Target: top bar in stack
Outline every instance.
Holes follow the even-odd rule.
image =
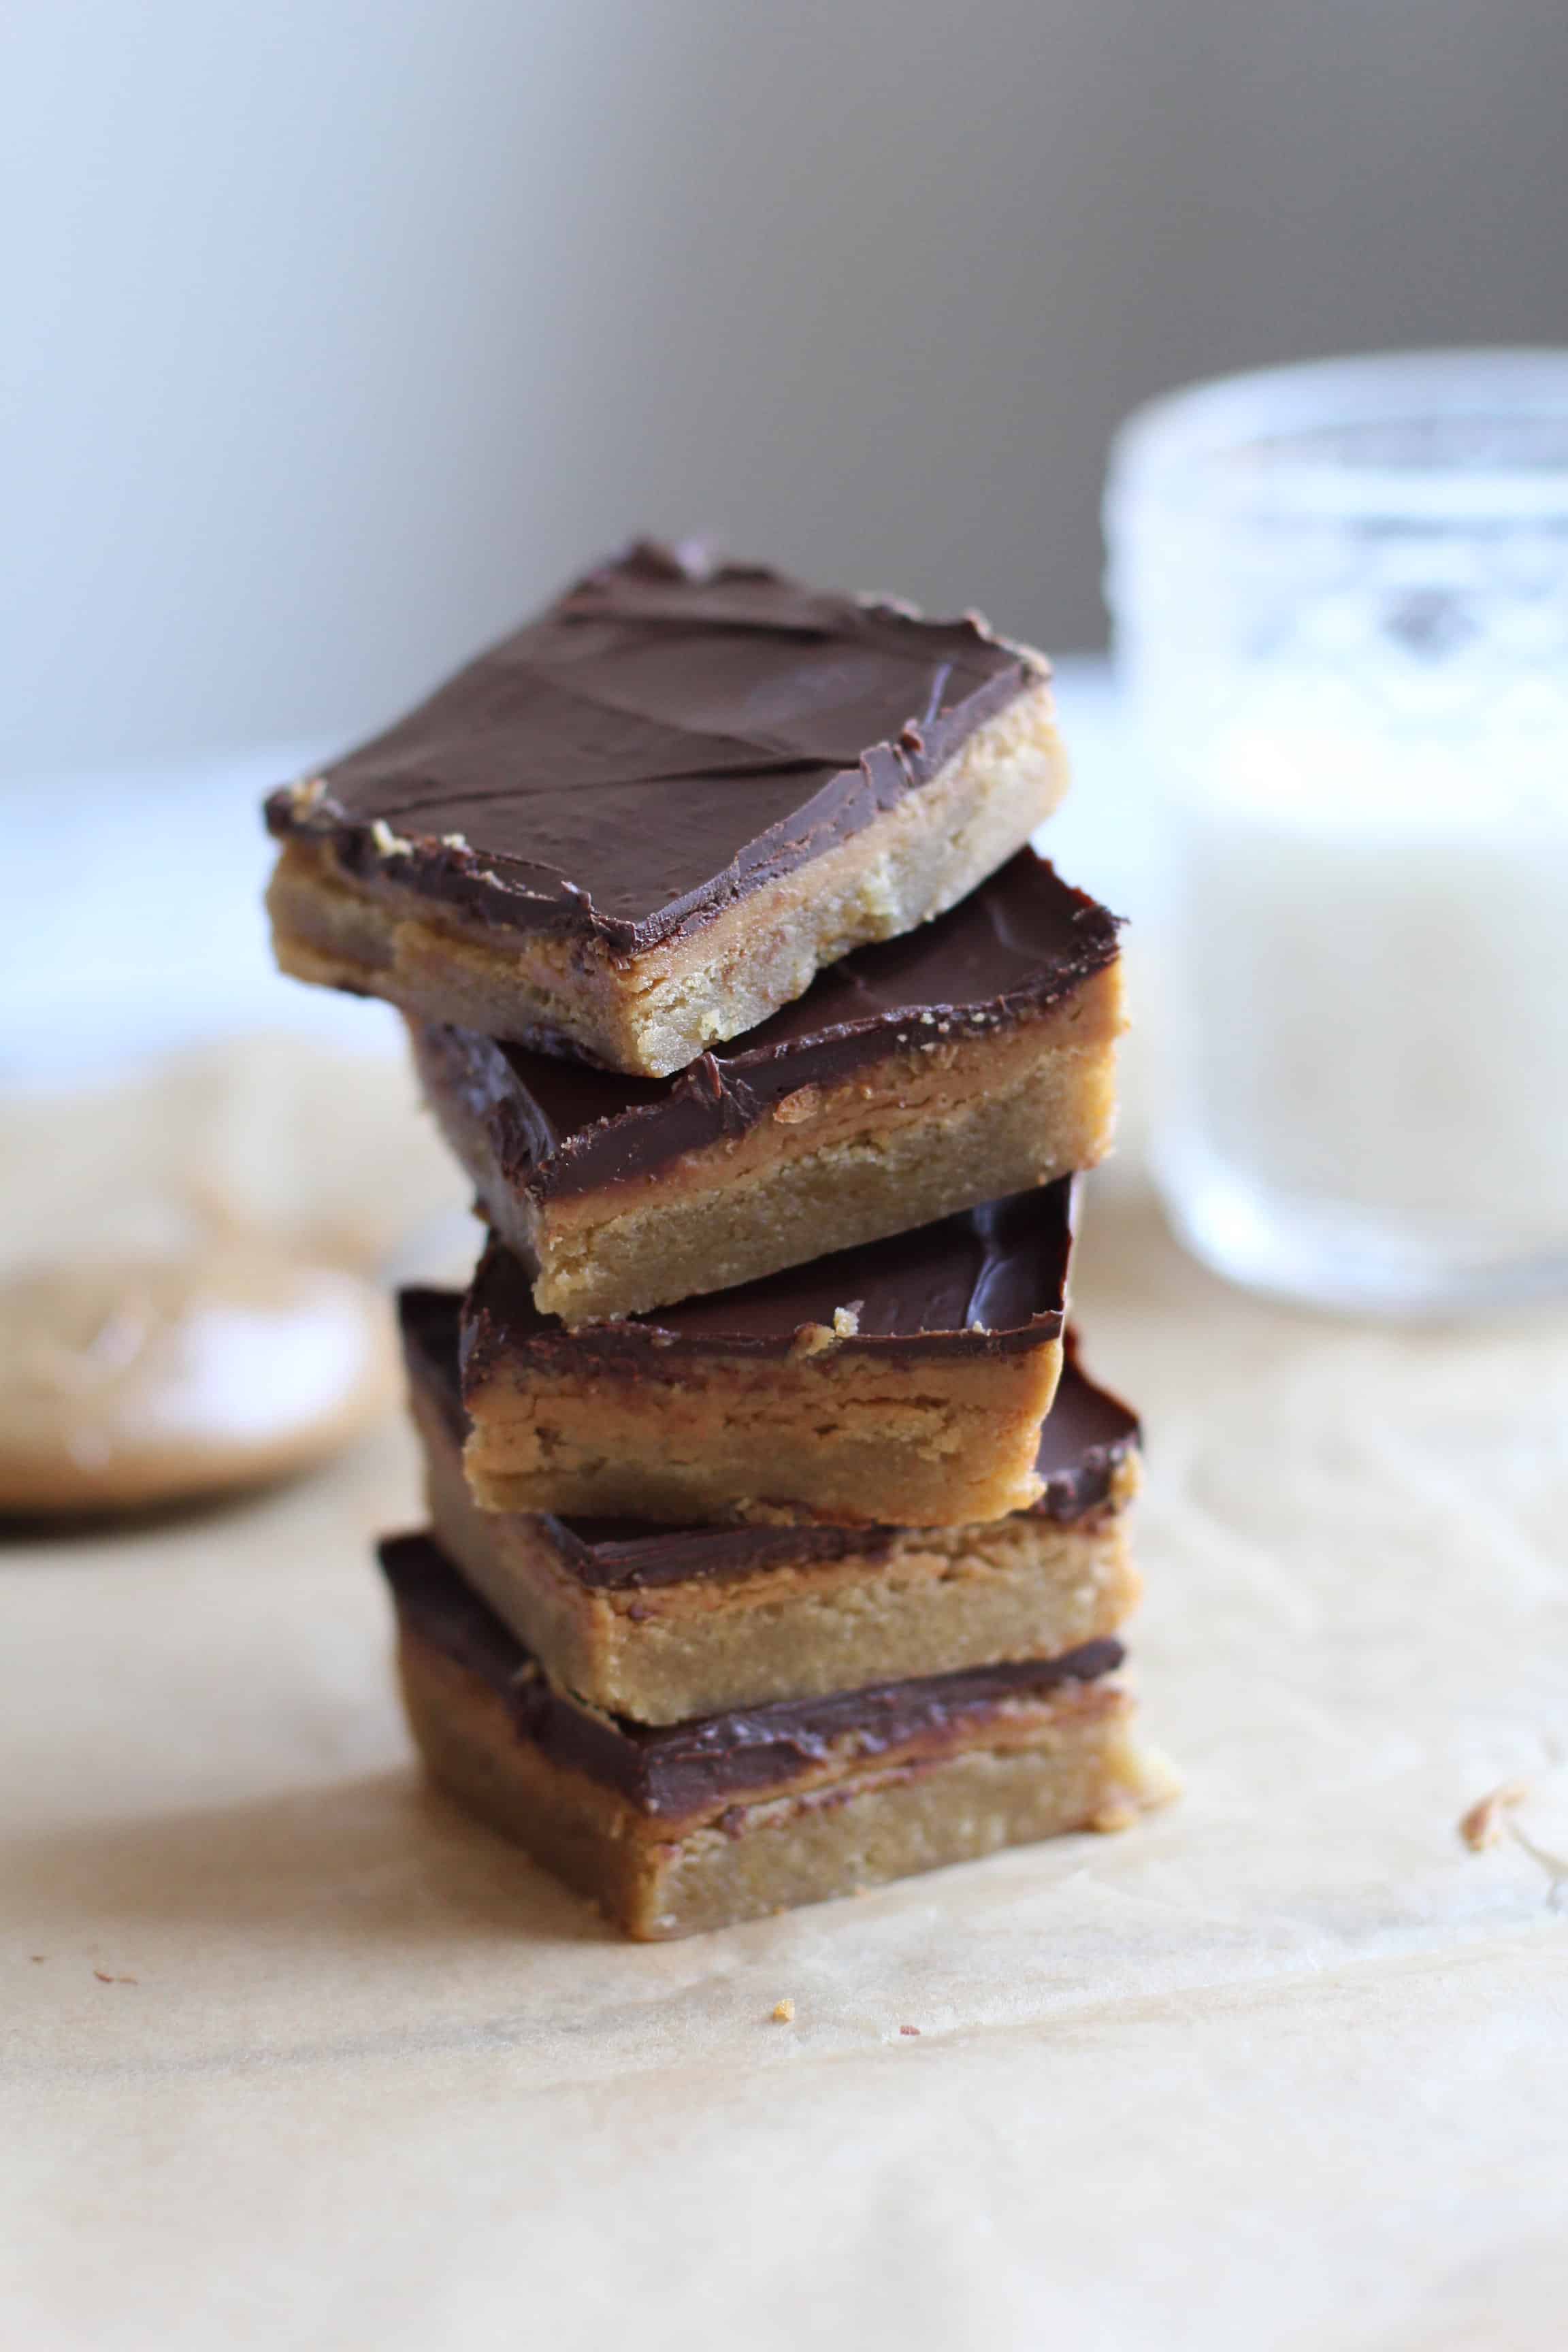
[[[284,845],[268,897],[279,961],[297,978],[385,997],[417,1016],[646,1076],[667,1076],[801,994],[817,971],[863,943],[892,938],[953,906],[1017,850],[1060,798],[1066,782],[1044,657],[995,637],[977,617],[928,622],[904,606],[816,592],[766,569],[719,563],[697,547],[638,544],[579,583],[536,620],[471,664],[384,736],[268,801],[268,826]]]

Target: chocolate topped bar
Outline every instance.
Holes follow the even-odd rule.
[[[426,1536],[408,1535],[382,1542],[378,1554],[405,1629],[501,1695],[519,1732],[546,1757],[620,1792],[646,1814],[680,1818],[793,1782],[815,1767],[845,1765],[928,1741],[1070,1684],[1090,1684],[1114,1673],[1124,1659],[1122,1645],[1112,1638],[1099,1639],[1059,1659],[1018,1661],[803,1700],[778,1702],[669,1726],[647,1727],[583,1706],[552,1686],[529,1652],[460,1578],[443,1552]]]
[[[698,546],[639,543],[599,568],[374,741],[268,799],[267,822],[282,846],[267,897],[280,966],[302,981],[381,996],[416,1015],[647,1076],[680,1070],[710,1045],[755,1026],[857,945],[900,935],[952,906],[1022,846],[1060,798],[1067,781],[1044,659],[996,638],[976,617],[929,622],[904,606],[815,592],[765,568],[724,562]]]
[[[525,1268],[493,1238],[486,1246],[463,1307],[460,1354],[466,1398],[498,1367],[521,1351],[540,1364],[553,1360],[632,1371],[643,1359],[666,1362],[687,1355],[802,1358],[830,1349],[837,1355],[986,1357],[1033,1349],[1063,1329],[1073,1201],[1072,1179],[1066,1180],[713,1296],[691,1299],[648,1315],[567,1331],[535,1307]]]
[[[898,605],[816,592],[764,567],[721,562],[694,541],[668,547],[643,541],[583,579],[534,620],[478,658],[387,732],[267,803],[268,825],[277,835],[330,836],[339,865],[353,875],[386,870],[401,884],[501,929],[596,939],[621,955],[662,942],[858,832],[930,780],[973,731],[1045,675],[1040,659],[998,639],[975,617],[930,622]]]
[[[535,1306],[526,1268],[492,1238],[464,1302],[460,1354],[463,1397],[473,1424],[463,1455],[468,1484],[483,1509],[692,1521],[952,1526],[1000,1517],[1039,1498],[1034,1456],[1060,1371],[1073,1185],[1068,1179],[875,1243],[826,1255],[806,1265],[644,1315],[569,1329]]]
[[[698,1526],[677,1528],[626,1518],[546,1517],[562,1564],[586,1588],[606,1591],[652,1589],[696,1578],[735,1579],[775,1564],[874,1554],[895,1548],[903,1531],[804,1525],[791,1528]],[[1107,1503],[1118,1470],[1141,1446],[1138,1417],[1119,1399],[1091,1381],[1077,1364],[1075,1338],[1068,1332],[1062,1376],[1040,1435],[1037,1469],[1045,1489],[1030,1514],[1066,1526],[1080,1521]],[[458,1372],[459,1294],[426,1288],[400,1291],[396,1304],[410,1383],[435,1406],[456,1445],[462,1446],[469,1429]]]
[[[608,1072],[446,1025],[426,1025],[417,1036],[418,1059],[433,1095],[455,1092],[468,1118],[485,1124],[504,1181],[541,1200],[621,1181],[752,1127],[805,1087],[831,1087],[881,1058],[990,1033],[1061,1002],[1117,960],[1118,920],[1086,894],[1063,883],[1049,864],[1026,849],[955,908],[910,935],[861,948],[819,974],[806,993],[719,1053],[710,1051],[677,1076],[655,1081]]]

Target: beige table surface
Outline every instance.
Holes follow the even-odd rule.
[[[388,1625],[366,1545],[416,1511],[409,1444],[392,1424],[329,1473],[252,1502],[122,1534],[0,1549],[5,2243],[0,2343],[208,2352],[208,2347],[1318,2347],[1523,2352],[1568,2341],[1568,1917],[1547,1907],[1548,1877],[1516,1844],[1468,1855],[1454,1823],[1492,1782],[1541,1772],[1568,1726],[1568,1333],[1561,1320],[1475,1335],[1396,1336],[1263,1308],[1215,1285],[1176,1254],[1126,1171],[1092,1199],[1076,1286],[1093,1367],[1141,1402],[1152,1439],[1141,1542],[1150,1595],[1135,1637],[1151,1729],[1185,1774],[1182,1806],[1129,1836],[1069,1841],[699,1940],[637,1949],[610,1939],[574,1901],[419,1788],[388,1686]],[[341,1197],[373,1180],[389,1230],[434,1203],[437,1160],[377,1077],[279,1112],[276,1066],[200,1125],[226,1184]],[[37,1246],[48,1195],[77,1214],[81,1133],[56,1113],[0,1164]]]

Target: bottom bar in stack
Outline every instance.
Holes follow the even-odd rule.
[[[943,1530],[681,1528],[479,1511],[467,1493],[460,1459],[466,1426],[457,1375],[458,1298],[411,1291],[399,1304],[435,1535],[395,1538],[381,1552],[397,1612],[404,1698],[433,1778],[640,1938],[666,1937],[715,1927],[1072,1830],[1120,1828],[1166,1792],[1133,1746],[1117,1633],[1138,1595],[1124,1528],[1138,1475],[1136,1418],[1069,1362],[1039,1446],[1040,1502],[993,1524]]]
[[[380,1548],[398,1617],[400,1677],[411,1728],[435,1780],[640,1939],[665,1938],[720,1927],[1073,1830],[1121,1828],[1157,1793],[1130,1737],[1131,1698],[1114,1677],[1124,1654],[1115,1639],[1096,1640],[1056,1661],[1018,1661],[648,1727],[603,1712],[563,1694],[426,1536],[394,1538]]]

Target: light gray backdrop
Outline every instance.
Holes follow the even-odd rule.
[[[1327,350],[1438,341],[1560,341],[1568,331],[1568,6],[1553,0],[11,0],[0,89],[5,258],[0,772],[163,759],[367,724],[629,527],[705,527],[832,579],[963,604],[1061,648],[1099,640],[1097,494],[1104,440],[1121,412],[1156,388],[1233,365]]]

